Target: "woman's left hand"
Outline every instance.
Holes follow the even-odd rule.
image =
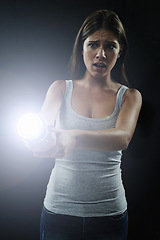
[[[53,129],[53,134],[56,134],[57,138],[56,145],[54,149],[51,154],[51,157],[54,158],[61,158],[63,157],[72,151],[76,146],[76,139],[74,134],[74,130],[67,130]]]
[[[53,128],[52,131],[51,136],[55,137],[56,134],[56,143],[54,147],[50,150],[45,152],[35,152],[34,155],[36,157],[40,157],[57,158],[62,158],[73,150],[76,146],[76,138],[74,134],[74,130],[62,130]]]

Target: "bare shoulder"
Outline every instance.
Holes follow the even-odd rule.
[[[64,95],[66,87],[66,81],[64,80],[56,80],[56,81],[52,83],[48,91],[48,93],[53,94],[51,93],[57,94],[55,93],[60,93]]]
[[[51,103],[56,101],[58,100],[62,100],[65,94],[66,85],[65,80],[58,80],[54,82],[53,82],[49,88],[47,92],[46,98],[45,101],[46,102],[48,103],[49,102]]]
[[[58,112],[60,108],[64,97],[65,91],[65,80],[58,80],[54,82],[53,82],[49,88],[44,102],[42,106],[41,113],[40,113],[43,118],[47,120],[45,121],[50,124],[54,122],[56,118]]]
[[[142,103],[142,96],[140,92],[136,89],[130,89],[126,90],[126,91],[123,97],[123,102],[127,101],[132,102],[139,103],[140,106]]]

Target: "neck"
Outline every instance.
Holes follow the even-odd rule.
[[[106,86],[104,87],[108,87],[114,84],[113,83],[113,82],[111,78],[111,75],[109,74],[104,77],[95,77],[88,73],[90,72],[86,71],[84,77],[81,79],[85,81],[86,85],[91,86],[97,86],[97,85],[102,87]]]

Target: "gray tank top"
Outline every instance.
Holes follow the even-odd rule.
[[[46,209],[57,214],[61,214],[84,217],[91,217],[110,216],[123,213],[127,208],[126,198],[121,176],[121,167],[120,169],[122,155],[122,151],[105,152],[99,151],[94,151],[82,149],[75,149],[62,159],[56,159],[54,168],[52,171],[48,185],[44,201],[44,205]],[[101,119],[88,118],[80,115],[73,110],[71,103],[73,87],[73,80],[66,80],[66,90],[63,103],[58,117],[56,123],[56,128],[69,129],[98,130],[110,129],[115,127],[116,121],[122,105],[122,98],[127,88],[126,86],[122,85],[117,94],[115,108],[113,112],[109,117]]]

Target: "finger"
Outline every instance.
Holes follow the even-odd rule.
[[[63,130],[62,129],[52,128],[52,131],[57,135],[61,133],[62,133]]]
[[[65,156],[64,151],[60,150],[62,151],[58,150],[55,150],[51,152],[50,155],[51,158],[63,158]]]
[[[39,158],[49,157],[47,155],[40,153],[33,153],[33,156]]]
[[[52,155],[50,154],[54,152],[54,148],[53,148],[48,151],[34,151],[33,154],[35,157],[41,157],[41,158],[45,157],[49,157]]]

